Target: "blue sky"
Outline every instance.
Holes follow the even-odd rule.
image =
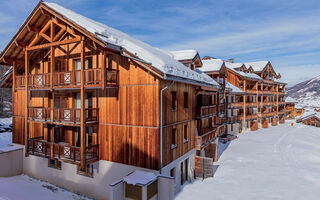
[[[234,58],[236,62],[264,60],[270,60],[276,69],[290,85],[320,75],[320,0],[238,0],[190,1],[163,1],[133,0],[129,1],[121,0],[103,0],[52,0],[63,6],[112,27],[120,30],[154,46],[168,50],[191,49],[197,49],[201,56],[208,55],[223,59]],[[0,10],[0,48],[2,50],[38,2],[34,0],[0,0],[0,7],[5,9]]]

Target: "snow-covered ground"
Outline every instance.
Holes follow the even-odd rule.
[[[59,188],[51,184],[31,178],[25,175],[20,175],[22,176],[18,176],[7,178],[0,178],[0,200],[34,200],[38,199],[45,200],[88,200],[88,198],[70,192],[61,188]]]
[[[286,124],[239,135],[238,139],[231,142],[231,143],[223,153],[217,163],[217,170],[213,178],[204,179],[204,181],[198,180],[191,184],[186,185],[180,193],[176,197],[177,200],[209,199],[222,200],[247,199],[245,200],[284,199],[309,199],[307,200],[319,199],[320,195],[320,129],[315,127],[297,124],[291,121],[295,125],[291,126],[288,121]]]

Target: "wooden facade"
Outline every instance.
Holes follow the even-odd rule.
[[[244,63],[239,67],[234,67],[233,63],[223,62],[219,70],[208,71],[207,74],[218,81],[219,83],[221,78],[234,86],[242,90],[245,93],[236,95],[235,102],[230,105],[233,109],[238,109],[238,114],[237,119],[241,120],[241,127],[247,128],[253,131],[259,129],[258,122],[262,128],[267,128],[269,123],[275,126],[279,122],[284,123],[284,119],[286,112],[284,97],[285,95],[285,88],[286,84],[277,81],[278,76],[274,71],[269,61],[262,71],[256,71],[251,67],[246,67]],[[246,73],[250,73],[257,76],[246,76]],[[205,59],[209,60],[213,58],[207,57]]]
[[[88,165],[99,160],[103,160],[157,170],[161,169],[161,149],[162,151],[162,168],[181,157],[195,148],[200,151],[211,145],[220,136],[225,134],[225,125],[227,121],[226,112],[227,105],[224,92],[219,85],[191,84],[187,81],[179,81],[165,80],[163,73],[124,49],[106,45],[98,37],[56,11],[44,3],[40,2],[8,45],[0,55],[0,63],[13,66],[12,72],[6,80],[5,86],[12,87],[13,101],[13,143],[25,145],[25,156],[33,155],[47,158],[50,160],[75,164],[79,166],[80,171],[87,171]],[[199,53],[193,58],[179,61],[193,71],[202,65]],[[212,158],[216,159],[217,149],[211,149]],[[163,116],[162,139],[161,134],[160,116]],[[171,86],[163,92],[163,99],[160,98],[161,89]],[[159,109],[162,100],[164,109]]]

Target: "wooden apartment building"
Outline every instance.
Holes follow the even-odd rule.
[[[143,169],[154,173],[174,177],[174,191],[178,191],[182,184],[193,179],[193,157],[209,146],[221,135],[225,134],[226,110],[227,106],[224,93],[219,84],[198,69],[203,65],[198,53],[191,55],[182,51],[182,58],[176,57],[177,53],[172,52],[172,56],[105,25],[98,23],[53,3],[40,2],[36,7],[0,55],[0,64],[12,66],[12,72],[2,83],[2,87],[12,87],[13,105],[13,142],[25,146],[24,172],[29,175],[95,198],[101,199],[112,194],[111,190],[106,190],[111,183],[122,178],[135,170]],[[211,147],[211,157],[216,153],[216,147]],[[67,176],[71,180],[80,180],[68,185]],[[166,195],[172,195],[167,190]],[[32,167],[36,164],[37,168]]]
[[[213,58],[207,56],[203,60],[204,65],[202,70],[220,83],[220,79],[224,79],[233,86],[239,88],[244,94],[239,93],[239,94],[235,96],[235,102],[230,105],[233,109],[238,109],[237,119],[241,121],[239,132],[240,132],[244,129],[257,130],[259,127],[266,128],[270,125],[276,126],[279,123],[284,123],[285,117],[285,104],[284,100],[285,92],[285,86],[286,84],[279,81],[281,76],[275,72],[270,62],[266,61],[250,63],[235,63]]]

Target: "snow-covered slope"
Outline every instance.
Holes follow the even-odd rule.
[[[294,121],[290,121],[285,124],[239,135],[238,139],[231,142],[221,156],[218,162],[214,164],[216,169],[214,177],[203,180],[205,181],[198,180],[191,184],[186,185],[176,197],[176,200],[192,200],[196,199],[200,200],[233,200],[237,199],[256,200],[298,200],[303,199],[314,200],[318,200],[320,195],[320,152],[320,133],[318,128],[294,123],[294,127],[289,124]]]
[[[300,83],[288,89],[287,94],[291,97],[295,99],[299,102],[297,105],[303,107],[320,107],[320,76],[314,78]]]

